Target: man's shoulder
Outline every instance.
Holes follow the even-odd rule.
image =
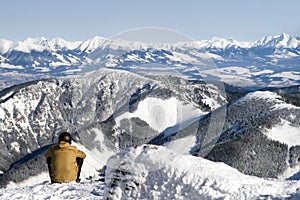
[[[45,154],[46,154],[46,157],[50,156],[52,153],[53,152],[59,148],[57,147],[59,146],[56,145],[52,146],[47,150]]]
[[[48,151],[52,151],[58,148],[58,146],[56,145],[51,146],[48,150]]]
[[[76,146],[71,145],[66,148],[68,149],[76,152],[80,151]]]

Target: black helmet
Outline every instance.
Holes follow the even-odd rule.
[[[71,138],[72,140],[70,133],[66,132],[62,132],[61,134],[60,132],[59,138],[59,142],[64,141],[69,143],[70,145],[71,143]]]

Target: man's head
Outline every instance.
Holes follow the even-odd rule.
[[[65,142],[69,142],[67,143],[71,144],[71,138],[72,140],[70,133],[66,132],[62,132],[61,134],[60,132],[59,138],[59,142],[64,141]]]

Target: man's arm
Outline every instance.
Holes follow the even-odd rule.
[[[82,159],[86,158],[86,155],[83,151],[79,150],[78,149],[76,157],[82,158]]]

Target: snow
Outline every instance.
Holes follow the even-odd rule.
[[[250,48],[256,43],[252,42],[237,41],[233,39],[228,39],[215,37],[210,40],[204,40],[188,42],[179,42],[173,46],[180,47],[185,47],[197,49],[212,48],[222,48],[231,47],[233,46],[237,48],[239,47],[244,48]]]
[[[20,144],[17,142],[12,142],[11,145],[11,150],[10,148],[11,151],[14,150],[18,152],[20,152]]]
[[[276,77],[289,79],[300,80],[300,72],[296,72],[290,71],[292,72],[283,72],[274,74],[269,77]]]
[[[108,39],[106,39],[102,37],[97,36],[93,38],[83,42],[78,48],[82,51],[84,51],[91,52],[100,47],[101,44],[107,40]]]
[[[196,136],[189,136],[175,140],[172,141],[165,144],[166,148],[170,149],[176,152],[184,154],[190,154],[190,152],[195,145],[196,145],[197,140]]]
[[[300,164],[297,165],[292,167],[288,167],[282,174],[278,176],[279,179],[284,180],[300,180]]]
[[[36,70],[40,72],[44,72],[45,73],[46,72],[50,72],[51,70],[49,68],[45,67],[35,67]]]
[[[15,92],[12,90],[10,91],[5,95],[0,98],[1,101],[4,100],[13,94]]]
[[[85,41],[76,41],[72,42],[66,41],[61,38],[54,38],[50,40],[43,37],[32,38],[28,38],[21,42],[15,42],[3,39],[0,39],[0,52],[4,53],[13,50],[13,49],[18,50],[25,52],[29,52],[30,50],[34,50],[41,51],[48,48],[55,49],[55,50],[62,49],[69,49],[71,50],[78,49],[81,51],[91,52],[95,50],[100,47],[104,48],[109,47],[114,49],[118,49],[122,46],[128,49],[142,49],[146,47],[155,48],[173,49],[178,48],[189,48],[198,49],[213,48],[224,49],[229,47],[240,48],[265,47],[275,46],[277,48],[291,48],[295,49],[300,45],[300,41],[297,37],[291,36],[285,33],[275,36],[268,36],[254,42],[249,42],[237,41],[231,38],[228,39],[215,37],[210,40],[191,41],[185,42],[180,42],[171,44],[167,43],[146,43],[134,41],[134,42],[121,39],[117,36],[110,39],[98,36]]]
[[[137,110],[132,113],[125,113],[117,118],[116,119],[117,125],[121,126],[120,125],[120,121],[125,118],[129,119],[135,117],[137,117],[144,121],[148,123],[152,129],[156,130],[159,132],[161,132],[167,128],[175,125],[180,124],[189,119],[193,118],[202,114],[201,110],[194,107],[189,104],[187,105],[177,99],[173,97],[165,100],[160,99],[156,98],[148,97],[140,102],[138,106]]]
[[[7,52],[12,46],[13,46],[14,42],[8,40],[2,39],[0,39],[0,52],[3,53]]]
[[[231,67],[218,68],[206,70],[204,70],[200,72],[201,76],[208,77],[214,77],[232,85],[243,86],[249,87],[250,86],[257,87],[260,82],[253,79],[256,76],[271,77],[274,72],[273,70],[265,69],[257,69],[257,67],[253,66],[244,67],[234,66],[229,66]],[[290,73],[293,73],[291,72],[288,74],[281,74],[283,75],[277,74],[276,78],[277,77],[292,77]],[[300,79],[300,77],[298,77],[298,79],[294,76],[295,80],[298,80]]]
[[[277,94],[272,92],[266,91],[257,91],[255,92],[249,93],[243,97],[239,99],[232,104],[231,105],[231,106],[234,105],[238,104],[243,102],[250,101],[253,99],[263,99],[267,101],[273,101],[277,99],[275,98],[282,98]],[[282,102],[281,100],[280,102]]]
[[[79,184],[75,183],[49,184],[48,183],[44,184],[34,184],[27,186],[11,189],[2,189],[0,192],[0,199],[3,200],[12,199],[10,200],[16,199],[29,200],[42,200],[49,199],[47,200],[70,199],[80,199],[84,200],[103,199],[103,185],[98,182],[90,182],[92,183]]]
[[[72,42],[64,40],[61,38],[54,38],[50,40],[49,40],[47,44],[50,48],[55,49],[68,49],[72,50],[77,48],[81,43],[82,45],[82,41],[76,41]]]
[[[287,102],[283,101],[281,96],[276,93],[268,91],[255,91],[257,92],[253,92],[249,93],[245,96],[236,101],[232,104],[230,105],[235,105],[242,102],[246,101],[250,101],[254,99],[261,99],[273,103],[273,106],[270,108],[274,110],[293,109],[300,109],[300,108],[294,105],[286,103]]]
[[[4,109],[0,107],[0,118],[1,120],[5,119],[6,115],[4,110],[2,110]]]
[[[264,69],[266,70],[263,70],[255,72],[251,72],[252,75],[255,76],[264,75],[268,74],[272,74],[275,72],[272,70]]]
[[[284,120],[283,120],[281,124],[275,126],[270,129],[266,129],[265,134],[271,139],[286,144],[290,147],[298,145],[300,145],[300,127],[297,127],[291,126],[289,122]]]
[[[6,63],[1,63],[0,66],[0,68],[13,69],[24,69],[24,67],[20,65],[13,65]]]
[[[250,93],[236,101],[231,105],[234,105],[240,103],[244,101],[250,101],[253,99],[262,99],[266,101],[273,102],[274,105],[271,108],[274,110],[293,109],[300,109],[300,108],[294,105],[286,103],[287,102],[283,101],[281,96],[276,93],[268,91],[258,91]]]
[[[289,34],[283,33],[281,35],[273,36],[267,36],[257,41],[253,44],[253,47],[267,47],[284,48],[296,48],[300,45],[300,41],[296,37],[288,35]]]
[[[77,48],[78,46],[82,44],[82,41],[76,41],[72,42],[66,41],[60,38],[56,38],[49,40],[43,37],[39,37],[35,38],[28,38],[23,41],[17,42],[10,41],[8,40],[0,39],[0,53],[4,53],[15,50],[27,53],[29,53],[33,50],[40,52],[44,51],[45,50],[55,50],[68,49],[73,50]]]
[[[240,42],[233,39],[227,39],[215,37],[216,38],[214,38],[208,42],[209,46],[216,48],[223,48],[221,49],[226,48],[232,46],[247,48],[251,47],[253,44],[253,42]]]
[[[95,160],[88,161],[90,160],[86,160],[91,163],[93,162],[94,164],[92,165],[97,166],[98,169],[102,168],[106,163],[109,157],[115,154],[116,152],[113,150],[108,148],[104,141],[105,141],[104,135],[101,130],[97,129],[92,129],[91,131],[95,133],[96,137],[93,141],[98,142],[98,146],[97,149],[93,149],[89,151],[91,155],[89,156]],[[82,145],[81,148],[84,148]],[[97,162],[94,161],[96,160]]]
[[[272,179],[263,179],[242,174],[235,169],[228,166],[223,163],[217,163],[206,160],[202,158],[185,155],[180,154],[165,148],[151,145],[144,145],[136,148],[131,148],[116,155],[111,157],[108,163],[108,167],[106,178],[106,186],[104,194],[113,199],[128,199],[132,198],[137,199],[256,199],[263,198],[267,199],[292,197],[296,199],[300,197],[300,193],[299,189],[300,181],[287,181]],[[130,190],[125,189],[130,185]]]
[[[253,92],[248,94],[244,97],[244,100],[258,99],[262,99],[269,100],[267,99],[274,100],[277,98],[282,98],[279,95],[273,92],[265,91],[255,91],[257,92]]]
[[[220,80],[234,85],[243,86],[255,86],[258,84],[252,80],[251,81],[252,73],[249,69],[241,67],[235,66],[230,66],[232,67],[218,68],[200,71],[201,76],[206,77],[215,77]]]

